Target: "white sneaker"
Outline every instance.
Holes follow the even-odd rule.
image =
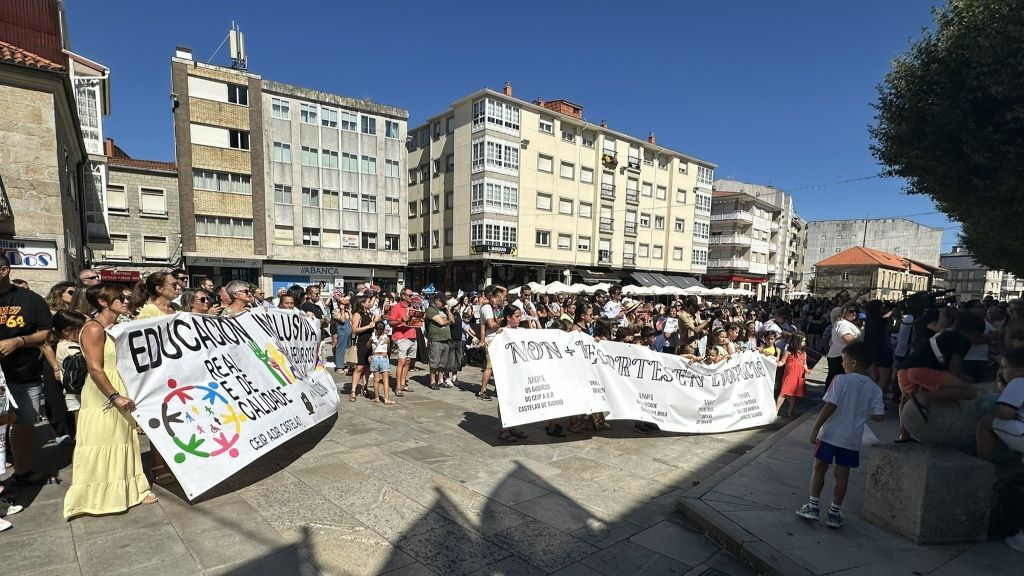
[[[0,515],[0,517],[4,517],[9,516],[16,514],[24,509],[24,507],[20,505],[11,504],[7,506],[6,512]]]
[[[1017,552],[1024,553],[1024,531],[1018,531],[1018,532],[1004,539],[1006,545]]]
[[[13,527],[13,524],[5,520],[1,519],[0,520],[0,532],[4,531]]]

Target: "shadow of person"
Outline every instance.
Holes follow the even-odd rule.
[[[498,441],[498,434],[502,429],[502,424],[499,418],[491,415],[467,411],[463,413],[463,418],[457,426],[492,446],[554,444],[584,440],[592,436],[590,431],[586,430],[581,433],[568,433],[564,436],[556,436],[548,435],[545,431],[545,423],[537,423],[516,427],[516,429],[528,434],[526,438],[517,440],[513,443]]]
[[[252,576],[263,575],[286,576],[309,576],[318,574],[322,572],[317,562],[311,540],[311,529],[304,525],[299,528],[299,537],[296,542],[277,548],[265,555],[255,558],[220,574],[227,576]]]

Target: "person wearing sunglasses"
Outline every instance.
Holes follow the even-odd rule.
[[[175,312],[172,302],[180,293],[180,283],[170,271],[158,271],[149,275],[136,286],[133,301],[133,308],[138,310],[136,318],[141,319],[171,314]]]
[[[188,312],[199,314],[211,314],[211,308],[212,298],[210,294],[204,290],[198,289],[199,290],[188,289],[183,292],[182,299],[182,310]]]
[[[224,290],[230,298],[230,302],[219,315],[229,317],[236,316],[248,310],[253,301],[253,290],[248,282],[241,280],[233,280],[224,287]]]
[[[75,283],[68,281],[63,281],[55,284],[50,290],[46,298],[46,300],[52,315],[59,311],[73,309],[75,300],[76,288]]]

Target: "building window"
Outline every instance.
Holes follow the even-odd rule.
[[[696,179],[698,184],[702,184],[709,187],[712,186],[714,178],[714,170],[708,167],[697,165],[697,175]]]
[[[154,236],[144,236],[143,241],[143,253],[145,261],[154,261],[165,262],[169,259],[168,248],[168,242],[166,237]]]
[[[346,211],[358,211],[359,207],[359,197],[357,193],[353,191],[342,191],[342,209]]]
[[[448,117],[446,120],[446,134],[450,134],[454,133],[454,117]]]
[[[593,168],[581,167],[580,178],[580,182],[587,184],[592,184],[594,181],[594,173]]]
[[[399,123],[397,121],[387,120],[385,122],[385,137],[392,139],[400,139]]]
[[[587,131],[583,131],[582,135],[581,140],[582,145],[587,148],[593,149],[595,145],[595,136],[593,132]]]
[[[112,249],[106,252],[106,259],[111,260],[124,260],[126,261],[131,259],[132,253],[129,238],[127,234],[110,234]]]
[[[413,168],[408,170],[409,176],[408,184],[415,185],[417,182],[417,176],[419,171],[418,168]]]
[[[279,184],[274,184],[273,188],[274,190],[274,198],[275,204],[290,205],[292,204],[292,190],[291,186]]]
[[[473,103],[473,131],[481,129],[485,126],[518,135],[520,128],[520,109],[516,105],[492,98],[479,99]]]
[[[680,159],[678,162],[678,172],[681,174],[687,174],[688,168],[688,163],[685,161]]]
[[[341,166],[343,171],[348,172],[358,172],[359,164],[358,157],[354,154],[342,152],[342,162]]]
[[[339,165],[339,155],[337,151],[329,150],[325,149],[322,150],[323,162],[323,168],[328,169],[338,169]]]
[[[691,263],[694,265],[700,265],[702,266],[707,265],[708,251],[705,249],[692,249],[692,258]]]
[[[654,228],[662,231],[665,227],[665,216],[654,216]]]
[[[640,150],[638,146],[630,145],[628,152],[628,167],[637,171],[640,167]]]
[[[472,143],[472,159],[471,157],[472,169],[474,172],[483,169],[485,165],[485,142],[482,140],[477,140]]]
[[[541,154],[538,156],[538,160],[537,167],[538,171],[543,172],[549,173],[553,172],[553,157]]]
[[[253,235],[253,224],[252,219],[217,216],[212,216],[196,215],[196,234],[200,236],[212,236],[242,238],[252,239]]]
[[[318,154],[316,149],[311,147],[301,146],[301,162],[302,166],[311,167],[318,167]]]
[[[310,227],[304,227],[302,230],[302,241],[304,246],[320,246],[321,240],[320,238],[321,232],[320,228]]]
[[[695,207],[696,211],[707,213],[710,213],[712,208],[712,198],[710,195],[698,193],[695,192]]]
[[[400,198],[394,197],[385,197],[385,214],[388,215],[398,216],[400,213]]]
[[[229,131],[229,146],[232,148],[242,150],[249,150],[249,133],[246,131],[230,129]]]
[[[639,222],[639,226],[642,228],[650,228],[650,213],[640,213]]]
[[[849,272],[842,272],[841,275],[841,280],[845,282],[849,281],[850,280],[850,276]]]
[[[317,109],[315,105],[300,103],[300,121],[307,124],[317,124]]]
[[[340,111],[341,123],[341,129],[354,132],[357,131],[357,114],[343,110]]]
[[[566,162],[561,162],[560,169],[560,176],[565,179],[574,180],[575,178],[575,168],[574,164]]]
[[[649,182],[643,182],[641,190],[642,195],[646,197],[652,197],[652,184]]]
[[[642,258],[648,258],[650,255],[650,245],[645,243],[639,243],[638,248],[637,255]]]
[[[384,176],[387,178],[396,178],[396,179],[400,177],[400,166],[399,161],[395,160],[385,160],[385,171]]]
[[[236,174],[199,169],[195,168],[193,171],[193,188],[198,189],[249,195],[251,194],[251,176],[244,174]]]
[[[535,234],[535,242],[537,246],[544,247],[550,247],[550,231],[542,230],[537,230]]]
[[[576,139],[576,127],[568,125],[566,125],[563,123],[561,127],[561,135],[562,141],[569,143],[575,143]]]
[[[107,207],[109,212],[128,212],[127,199],[124,186],[120,185],[108,184],[107,189]]]
[[[425,217],[428,213],[429,209],[428,204],[428,199],[424,198],[420,200],[420,205],[419,209],[421,216]]]
[[[339,210],[339,196],[338,191],[325,189],[321,191],[321,205],[324,209],[333,210]]]
[[[247,86],[228,84],[228,102],[244,106],[248,106],[248,90]]]
[[[377,247],[377,234],[370,232],[363,232],[361,235],[361,248],[366,249],[371,249],[375,250]]]
[[[656,187],[656,199],[665,200],[667,197],[667,188],[660,185]]]
[[[519,146],[508,144],[488,140],[473,142],[473,158],[472,163],[474,172],[482,169],[486,161],[487,168],[510,170],[516,172],[519,168]]]
[[[584,218],[592,218],[592,204],[585,202],[580,202],[579,204],[578,213],[579,217]]]
[[[272,149],[272,159],[274,162],[291,163],[291,149],[290,144],[279,142],[273,142]]]
[[[302,205],[306,207],[319,207],[320,203],[319,189],[303,187],[301,190],[302,196]]]
[[[566,215],[573,215],[573,200],[566,198],[559,198],[559,213]]]
[[[153,215],[166,216],[167,212],[165,191],[161,189],[149,188],[140,188],[140,213],[147,215]]]
[[[540,193],[536,193],[536,209],[543,211],[552,211],[552,197],[550,194]]]
[[[384,234],[384,251],[396,251],[400,250],[400,239],[399,235],[391,234]]]
[[[441,169],[440,159],[432,159],[433,173],[434,178],[440,175]]]
[[[439,203],[440,205],[440,198],[439,194],[432,194],[431,197],[431,212],[437,214],[435,213],[439,213],[440,208]]]
[[[431,248],[439,248],[440,244],[440,234],[438,230],[431,230]]]
[[[418,205],[417,201],[408,201],[408,218],[415,218],[417,215],[417,205]]]
[[[710,233],[710,224],[705,222],[695,222],[693,227],[694,229],[694,236],[699,239],[703,239],[705,240],[709,239]]]
[[[673,260],[675,260],[679,261],[683,260],[683,255],[684,253],[683,248],[678,247],[674,247],[673,250]]]
[[[549,118],[543,117],[539,118],[538,130],[543,133],[549,134],[553,134],[553,120]]]
[[[663,247],[660,245],[654,245],[652,248],[652,258],[659,259],[663,258]]]
[[[454,191],[447,191],[445,194],[445,210],[449,210],[454,208]]]
[[[376,134],[376,119],[372,117],[366,116],[361,116],[361,131],[363,134],[374,135]]]
[[[362,158],[361,172],[365,174],[376,174],[376,159],[375,157],[363,155]]]
[[[577,251],[588,252],[591,250],[591,236],[577,236]]]
[[[272,98],[272,117],[276,119],[290,120],[290,106],[288,101],[276,98]]]
[[[677,189],[677,193],[676,202],[679,204],[685,204],[686,200],[687,194],[685,189]]]
[[[572,235],[560,233],[558,236],[558,241],[557,248],[560,250],[572,250]]]
[[[338,114],[337,110],[326,108],[322,108],[321,113],[321,125],[325,127],[334,128],[338,128]]]
[[[372,194],[363,194],[361,197],[361,212],[366,213],[370,213],[372,214],[377,212],[377,199],[376,195]]]
[[[448,154],[446,157],[446,169],[449,173],[454,171],[455,167],[455,154]]]

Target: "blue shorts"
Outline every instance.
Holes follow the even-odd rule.
[[[370,357],[370,369],[371,373],[377,373],[390,372],[391,366],[390,359],[386,356],[374,355]]]
[[[830,464],[834,463],[837,465],[849,468],[859,468],[859,451],[838,447],[822,441],[818,441],[815,456],[820,461]]]

